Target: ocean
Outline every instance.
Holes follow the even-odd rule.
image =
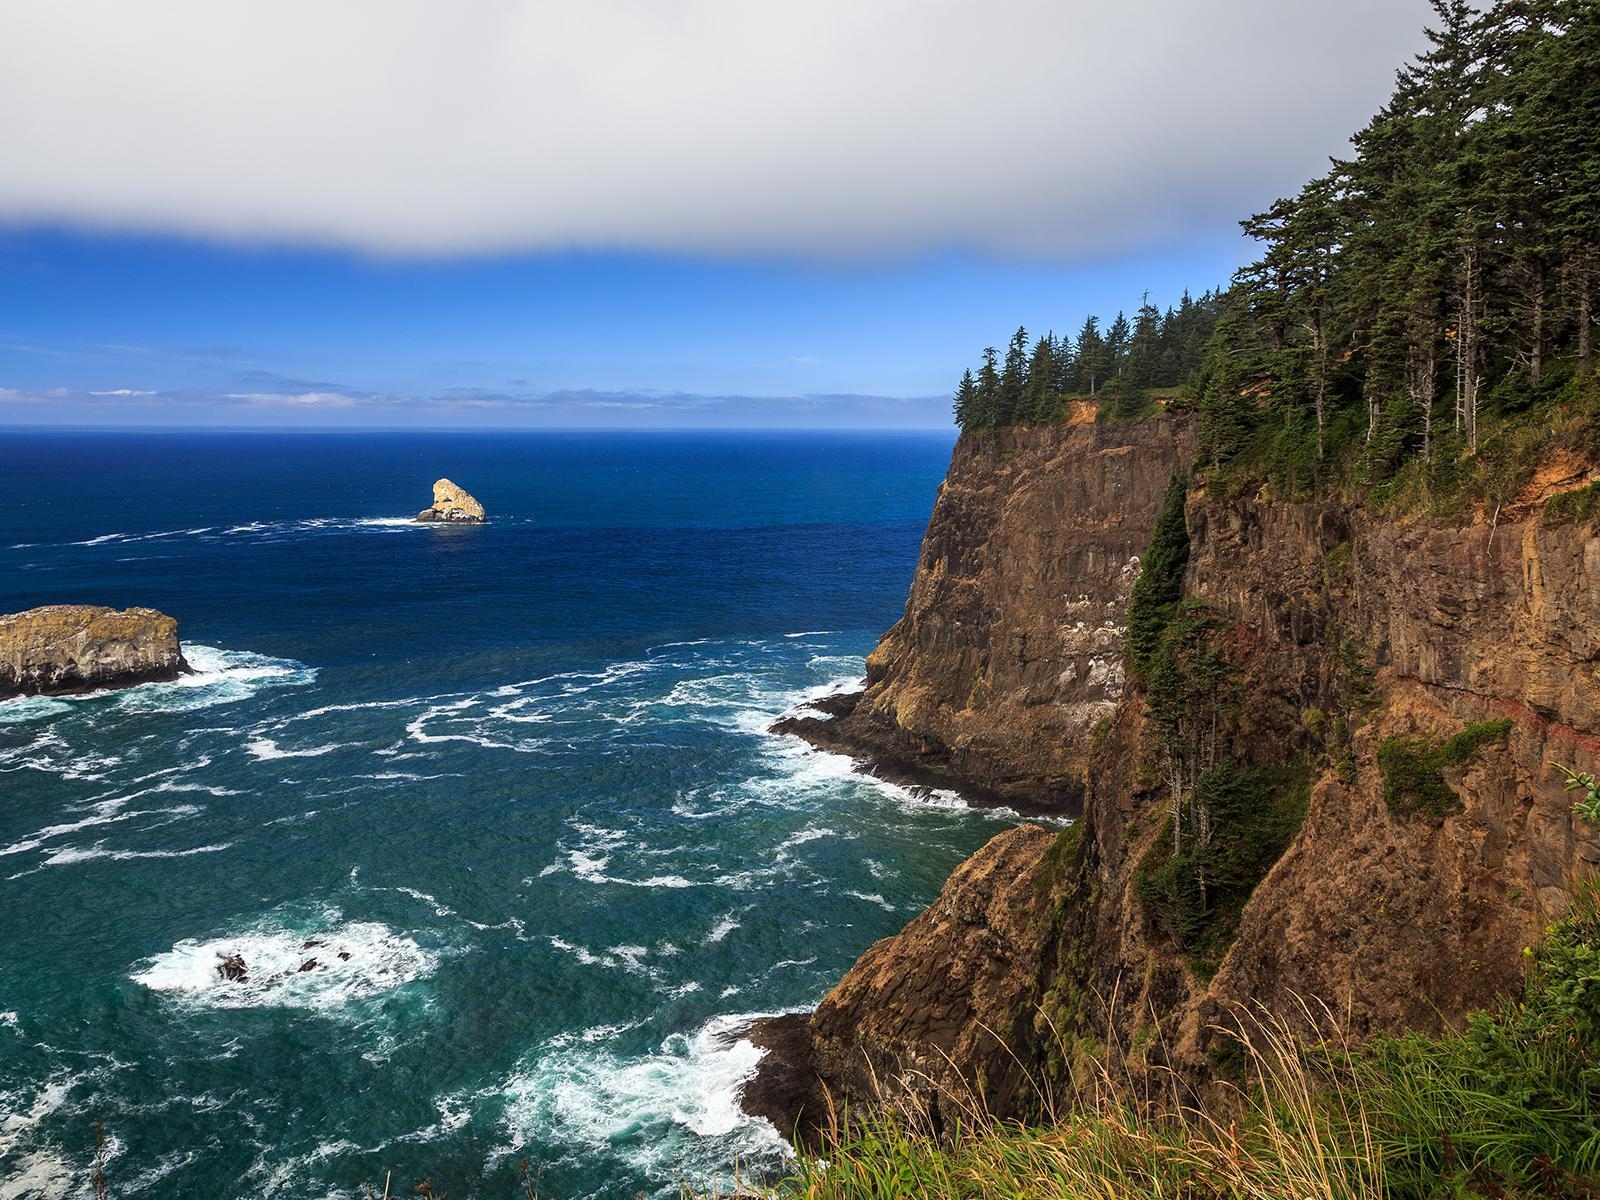
[[[121,1197],[356,1197],[364,1184],[404,1195],[425,1178],[455,1199],[515,1196],[523,1161],[543,1200],[675,1194],[782,1169],[784,1149],[771,1127],[742,1116],[735,1098],[758,1053],[731,1033],[752,1015],[810,1007],[871,942],[900,928],[933,898],[954,865],[1014,818],[868,779],[843,759],[765,731],[780,712],[860,682],[866,653],[900,613],[952,438],[927,435],[515,433],[105,433],[0,431],[0,612],[64,601],[156,607],[177,617],[194,676],[111,694],[0,703],[0,1198],[85,1194],[100,1124],[110,1194]],[[411,522],[442,475],[471,490],[490,511],[483,527],[428,527]],[[219,955],[243,954],[250,982],[222,981]]]

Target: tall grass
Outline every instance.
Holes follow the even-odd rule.
[[[1320,1066],[1302,1052],[1287,1023],[1241,1014],[1234,1030],[1245,1050],[1249,1082],[1220,1093],[1204,1108],[1128,1102],[1105,1064],[1103,1077],[1080,1088],[1061,1114],[1039,1127],[1026,1127],[991,1116],[976,1093],[961,1098],[959,1119],[944,1118],[938,1135],[926,1108],[902,1098],[832,1127],[818,1156],[799,1159],[793,1173],[767,1193],[783,1200],[880,1200],[916,1196],[992,1200],[1057,1197],[1073,1200],[1196,1200],[1213,1197],[1241,1200],[1376,1200],[1384,1195],[1381,1151],[1367,1126],[1358,1097],[1328,1085]]]
[[[1529,956],[1524,992],[1492,1012],[1474,1014],[1461,1030],[1353,1041],[1327,1009],[1304,1003],[1291,1013],[1236,1012],[1223,1033],[1238,1045],[1236,1083],[1213,1085],[1201,1103],[1175,1076],[1163,1096],[1133,1103],[1132,1073],[1110,1053],[1057,1105],[1042,1097],[1046,1121],[1030,1128],[992,1116],[977,1091],[954,1098],[927,1086],[896,1089],[893,1099],[835,1121],[817,1155],[799,1158],[791,1174],[764,1193],[775,1200],[887,1200],[904,1197],[948,1197],[975,1200],[1449,1200],[1474,1196],[1505,1200],[1600,1197],[1600,899],[1593,883],[1579,888],[1568,917],[1554,924]],[[933,1105],[906,1097],[938,1095]]]

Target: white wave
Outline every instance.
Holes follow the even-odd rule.
[[[805,631],[789,633],[782,635],[787,639],[796,639],[814,636],[822,636],[832,634],[839,631],[827,630],[816,630],[814,631]]]
[[[425,523],[419,522],[413,517],[380,517],[358,519],[354,522],[357,526],[366,527],[423,528]]]
[[[0,701],[0,725],[15,724],[55,716],[72,711],[72,706],[68,701],[56,697],[34,696],[22,696]]]
[[[720,943],[734,930],[740,928],[741,923],[730,916],[722,917],[703,940],[705,944],[713,944]]]
[[[877,906],[890,913],[896,911],[895,906],[888,902],[882,895],[875,893],[867,893],[846,889],[842,894]]]
[[[126,689],[57,698],[71,707],[88,702],[107,703],[115,710],[136,713],[168,713],[185,712],[245,699],[268,687],[305,685],[313,681],[317,671],[297,662],[243,651],[232,651],[200,644],[188,644],[183,652],[193,672],[171,681],[147,683]],[[51,709],[49,715],[58,715],[63,709]]]
[[[319,757],[344,748],[344,744],[337,743],[297,750],[284,750],[271,738],[259,737],[246,742],[244,747],[251,755],[260,760],[269,760]]]
[[[0,1011],[0,1028],[8,1028],[15,1031],[20,1031],[20,1018],[17,1011]]]
[[[737,1163],[745,1170],[774,1166],[788,1153],[787,1145],[769,1123],[743,1114],[738,1096],[765,1053],[737,1035],[756,1015],[716,1017],[695,1033],[670,1035],[656,1052],[633,1056],[565,1041],[552,1041],[507,1081],[505,1119],[516,1152],[530,1140],[553,1140],[577,1158],[617,1154],[657,1184],[664,1195],[677,1195],[680,1182],[696,1189],[727,1188],[731,1181],[728,1164]]]
[[[232,841],[179,850],[157,850],[145,851],[105,849],[101,842],[92,847],[66,847],[55,851],[42,861],[42,866],[70,865],[97,860],[128,861],[137,860],[174,859],[226,851],[232,847]]]
[[[37,849],[48,840],[96,826],[126,821],[145,816],[167,816],[176,819],[195,815],[204,810],[194,805],[181,805],[159,809],[123,811],[123,806],[134,797],[129,796],[103,801],[93,806],[94,815],[75,821],[46,826],[23,839],[0,848],[0,858]],[[164,821],[157,824],[167,824],[171,821]]]
[[[641,879],[630,879],[605,873],[611,858],[607,855],[596,855],[585,849],[567,850],[567,862],[564,868],[560,863],[548,865],[540,871],[541,877],[551,875],[566,870],[587,883],[620,885],[641,888],[661,888],[674,889],[689,888],[698,886],[692,881],[678,874],[656,875]]]
[[[29,1095],[26,1091],[0,1092],[0,1200],[50,1200],[87,1194],[82,1185],[85,1173],[59,1150],[41,1142],[38,1135],[49,1118],[63,1108],[74,1089],[96,1078],[98,1070],[79,1075],[55,1075]],[[108,1149],[113,1152],[121,1149],[113,1140]]]
[[[263,926],[232,937],[181,941],[164,953],[144,961],[130,978],[151,990],[214,1008],[279,1007],[331,1010],[387,992],[431,974],[437,965],[437,955],[377,922],[352,922],[327,928]],[[219,969],[222,960],[236,953],[244,958],[250,978],[244,983],[224,980]],[[300,970],[311,959],[318,964],[313,970]]]

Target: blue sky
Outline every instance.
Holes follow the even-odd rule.
[[[283,3],[242,28],[232,7],[175,1],[150,15],[88,0],[0,12],[0,109],[22,116],[0,129],[0,424],[492,426],[949,426],[948,393],[963,367],[1015,328],[1071,330],[1085,317],[1221,285],[1249,253],[1234,223],[1319,169],[1385,97],[1393,69],[1419,44],[1425,5],[1357,0],[1327,29],[1326,6],[1287,0],[1132,3],[1117,17],[1080,3],[738,5],[724,0],[603,0],[581,7],[487,3],[465,18],[459,6]],[[974,32],[1020,35],[1013,55],[966,60]]]

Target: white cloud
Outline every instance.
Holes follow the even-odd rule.
[[[145,397],[157,395],[155,391],[151,390],[124,388],[103,390],[90,390],[89,395],[100,397]]]
[[[1386,97],[1393,68],[1420,43],[1424,0],[766,0],[474,0],[284,0],[248,5],[202,0],[15,0],[0,7],[0,220],[336,246],[408,254],[599,248],[840,256],[965,246],[1011,254],[1067,256],[1112,252],[1223,227],[1315,171]]]
[[[298,393],[255,392],[249,393],[226,393],[224,398],[262,406],[314,407],[351,407],[357,403],[357,398],[342,393],[313,391]]]

